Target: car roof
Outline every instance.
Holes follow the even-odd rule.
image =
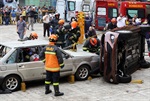
[[[97,54],[83,51],[79,51],[75,52],[70,50],[64,50],[65,52],[73,56],[80,56],[84,57],[89,56],[99,56]]]
[[[36,46],[43,45],[48,45],[49,42],[45,40],[28,40],[26,41],[16,41],[6,42],[0,43],[0,45],[6,46],[12,48],[26,47]]]

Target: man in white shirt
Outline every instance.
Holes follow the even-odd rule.
[[[43,15],[43,24],[44,32],[43,36],[45,37],[46,33],[47,30],[47,35],[49,38],[49,34],[50,22],[50,15],[49,17],[48,13],[45,13],[44,17]]]
[[[126,22],[125,24],[127,18],[122,16],[122,14],[120,14],[118,18],[117,16],[117,27],[120,28],[118,27],[122,27],[126,26]]]

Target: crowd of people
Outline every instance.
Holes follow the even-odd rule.
[[[131,19],[128,18],[128,16],[124,16],[121,14],[116,18],[112,18],[110,23],[108,23],[108,24],[105,28],[105,30],[111,30],[115,28],[119,28],[124,27],[128,25],[143,25],[141,24],[145,25],[149,25],[148,24],[150,25],[150,16],[149,14],[146,19],[142,22],[142,19],[141,18],[137,18],[139,17],[135,14],[133,18]]]
[[[38,23],[42,22],[43,12],[41,11],[46,10],[55,12],[55,8],[51,7],[52,6],[47,7],[44,5],[43,7],[29,6],[23,6],[16,8],[9,7],[7,6],[0,8],[0,25],[4,25],[15,24],[17,20],[18,21],[19,20],[19,16],[22,15],[24,20],[27,22],[31,22],[30,24],[37,22],[40,22]],[[34,18],[34,22],[33,19],[30,18]],[[32,15],[33,14],[35,15]]]

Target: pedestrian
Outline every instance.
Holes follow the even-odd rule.
[[[117,27],[120,28],[126,26],[126,20],[127,18],[123,16],[122,15],[121,13],[117,18]]]
[[[43,26],[44,30],[43,37],[45,37],[46,33],[47,30],[47,35],[49,38],[49,34],[50,22],[50,17],[48,13],[44,13],[46,14],[43,16]]]
[[[59,16],[60,18],[60,14],[58,13],[56,13],[55,16],[50,23],[51,23],[52,27],[52,33],[56,34],[56,32],[58,28],[59,24],[58,26],[58,21],[60,20]]]
[[[26,32],[26,23],[23,19],[23,16],[20,16],[20,19],[17,23],[17,32],[19,36],[20,39],[24,39],[23,38]]]
[[[150,32],[146,32],[145,34],[145,38],[147,43],[148,53],[149,51],[148,55],[150,56]],[[145,19],[145,21],[141,24],[144,25],[149,25],[148,20],[149,19]]]
[[[3,21],[2,19],[3,15],[3,10],[4,9],[0,8],[0,25],[2,25]]]
[[[92,26],[92,19],[89,14],[88,12],[85,16],[85,24],[83,25],[85,25],[84,29],[85,33],[87,33],[89,29],[90,26]]]
[[[11,12],[11,18],[12,24],[16,24],[16,12],[14,7]]]
[[[136,25],[137,14],[136,16],[136,13],[132,19],[132,25]]]
[[[86,41],[83,46],[83,51],[85,51],[98,54],[99,56],[100,50],[100,40],[96,38],[91,38],[87,40]]]
[[[89,32],[85,33],[85,37],[86,39],[92,37],[97,38],[96,32],[94,27],[92,26],[90,26],[88,31]]]
[[[107,30],[111,30],[115,28],[117,28],[117,22],[116,18],[112,18],[110,23],[109,23],[107,28],[105,29]]]
[[[40,54],[40,58],[45,60],[46,77],[45,82],[45,94],[48,94],[52,92],[50,89],[50,84],[53,83],[54,90],[55,92],[54,96],[61,96],[65,94],[59,91],[59,84],[60,72],[60,68],[63,68],[64,66],[62,55],[62,54],[59,48],[55,45],[57,40],[57,36],[53,34],[49,37],[49,45],[44,48],[41,52]]]
[[[31,24],[31,30],[34,31],[33,24],[34,26],[34,18],[36,13],[34,8],[32,7],[31,6],[30,10],[27,15],[28,15],[28,23],[29,23],[27,27],[28,31],[30,26]]]
[[[65,46],[65,33],[66,35],[64,25],[65,22],[62,18],[61,21],[60,19],[58,23],[59,25],[59,26],[56,32],[57,37],[58,35],[58,40],[56,45],[59,47],[64,48]]]

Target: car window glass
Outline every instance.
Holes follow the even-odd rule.
[[[21,48],[22,51],[21,52],[19,55],[19,57],[24,58],[21,60],[24,60],[19,62],[28,62],[35,61],[39,61],[39,52],[40,52],[38,47],[30,47],[26,48]]]
[[[7,64],[16,63],[16,59],[17,51],[13,52],[7,60],[6,62]]]
[[[0,57],[4,57],[11,49],[11,48],[1,45],[0,46]]]

